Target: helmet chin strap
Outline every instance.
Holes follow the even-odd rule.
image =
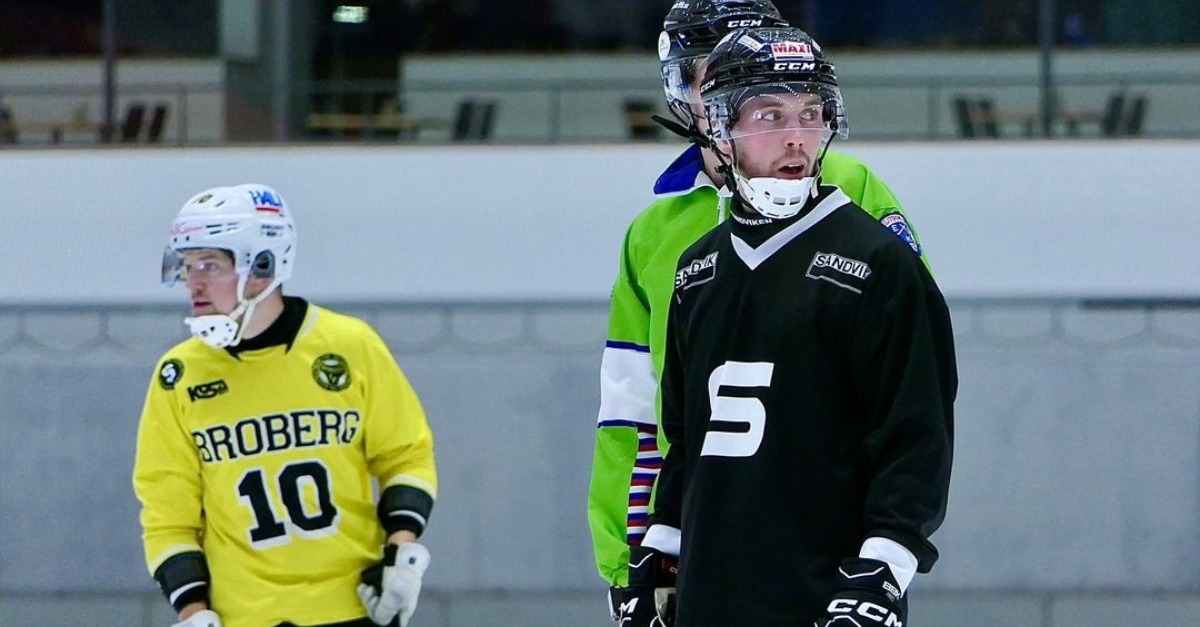
[[[812,176],[796,179],[781,179],[773,177],[745,177],[735,165],[737,161],[736,146],[731,144],[732,153],[728,162],[718,149],[714,151],[722,165],[721,170],[727,181],[733,180],[732,194],[736,201],[747,205],[764,217],[777,220],[790,218],[798,214],[810,200],[819,196],[819,182],[825,155],[832,141],[833,135],[829,134],[818,157]]]
[[[220,349],[239,344],[245,329],[253,315],[256,305],[268,296],[280,284],[280,280],[273,280],[269,286],[253,298],[246,300],[243,296],[248,275],[239,276],[238,287],[239,301],[237,307],[228,314],[212,314],[185,318],[185,322],[193,335],[211,347]]]

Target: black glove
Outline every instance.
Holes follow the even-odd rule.
[[[907,604],[888,564],[879,560],[860,558],[852,558],[843,561],[838,570],[837,581],[838,590],[832,597],[823,614],[814,621],[814,627],[903,627],[907,619]]]
[[[618,627],[671,627],[674,622],[674,592],[677,573],[677,562],[674,558],[647,547],[631,547],[629,565],[629,587],[617,589],[620,593],[619,603],[614,610]]]

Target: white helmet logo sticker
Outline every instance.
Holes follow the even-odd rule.
[[[661,31],[658,41],[658,53],[660,61],[665,61],[667,58],[670,51],[670,37],[666,31]]]

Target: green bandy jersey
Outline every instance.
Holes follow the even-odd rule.
[[[645,534],[654,484],[668,443],[659,437],[658,380],[662,367],[669,305],[677,263],[682,252],[725,218],[715,187],[704,172],[699,149],[693,146],[681,155],[658,180],[654,190],[659,199],[640,214],[628,228],[623,245],[619,272],[612,293],[606,346],[601,365],[601,398],[588,505],[589,519],[598,569],[602,577],[613,586],[627,585],[629,546],[639,544]],[[823,161],[822,183],[837,185],[857,204],[908,243],[928,265],[918,240],[893,193],[860,160],[829,151]]]

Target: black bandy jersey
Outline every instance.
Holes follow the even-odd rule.
[[[662,387],[662,422],[670,447],[657,486],[654,520],[682,529],[677,625],[681,627],[797,626],[818,616],[832,594],[837,565],[844,558],[857,556],[864,538],[883,537],[900,542],[918,558],[920,572],[927,572],[938,555],[928,538],[943,520],[951,466],[952,416],[957,380],[950,315],[938,287],[912,249],[859,208],[836,187],[823,187],[819,203],[789,223],[750,224],[728,219],[681,256],[670,317]]]

